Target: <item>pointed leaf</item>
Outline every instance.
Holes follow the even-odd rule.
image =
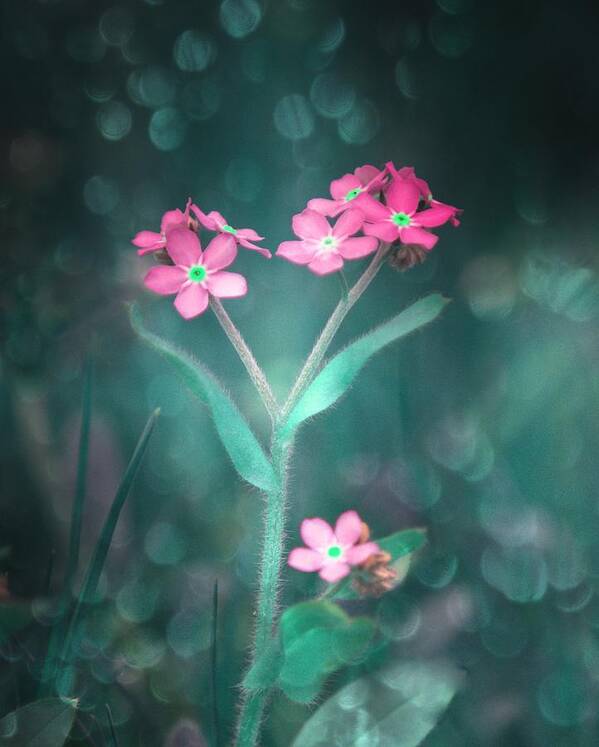
[[[246,481],[264,491],[270,491],[276,488],[277,482],[272,465],[266,456],[263,449],[240,412],[210,371],[193,358],[169,343],[145,329],[138,309],[133,305],[130,310],[131,323],[137,334],[172,364],[176,372],[194,395],[202,402],[208,406],[212,414],[218,434],[238,473]]]
[[[0,744],[18,747],[59,747],[64,744],[71,730],[76,713],[77,701],[68,699],[50,698],[36,701],[20,708],[10,713],[0,720]]]
[[[420,300],[396,316],[350,344],[328,362],[308,387],[289,415],[285,428],[285,434],[289,437],[300,423],[326,409],[336,402],[347,390],[361,369],[372,356],[390,343],[403,337],[436,318],[449,301],[438,294],[432,294]]]
[[[243,680],[243,687],[248,690],[259,690],[266,689],[272,686],[277,679],[281,666],[283,657],[280,640],[276,637],[271,639],[266,646],[261,656],[258,658],[247,672]]]
[[[379,747],[416,747],[421,744],[440,718],[460,685],[462,676],[454,667],[441,662],[403,661],[372,676],[359,679],[344,687],[322,705],[304,725],[291,747],[328,747],[332,744],[342,747],[369,747],[375,743]],[[352,708],[351,704],[359,701],[360,708]]]

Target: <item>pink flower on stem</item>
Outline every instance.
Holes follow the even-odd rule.
[[[386,204],[376,203],[368,208],[367,222],[363,228],[364,233],[387,242],[393,242],[399,239],[402,243],[421,246],[429,252],[438,241],[438,237],[425,229],[439,226],[450,220],[455,214],[455,208],[445,205],[439,205],[417,212],[421,196],[420,189],[413,180],[397,176],[392,179],[385,191]]]
[[[131,242],[136,246],[140,247],[137,252],[140,256],[150,252],[155,252],[165,248],[167,244],[167,232],[176,228],[193,228],[197,227],[197,222],[190,216],[189,212],[191,204],[191,198],[189,198],[184,212],[179,209],[168,211],[162,216],[160,232],[145,230],[138,232]]]
[[[267,258],[271,258],[271,252],[265,248],[258,246],[253,242],[265,239],[252,229],[237,229],[227,223],[226,219],[222,215],[216,211],[212,211],[207,214],[203,213],[197,205],[191,203],[191,209],[197,217],[200,224],[209,230],[230,235],[235,239],[237,243],[245,248],[255,250]]]
[[[411,181],[418,189],[421,197],[430,207],[447,207],[453,211],[453,215],[449,218],[449,222],[456,227],[461,225],[457,215],[462,212],[460,209],[446,204],[434,199],[428,183],[423,179],[417,176],[413,167],[403,167],[397,171],[392,162],[387,162],[386,167],[387,171],[395,178]]]
[[[381,191],[386,175],[386,170],[381,170],[371,165],[365,165],[356,169],[353,174],[346,174],[339,179],[331,181],[330,192],[333,199],[315,198],[309,201],[307,207],[325,216],[334,217],[349,208],[367,209],[368,204],[377,203],[372,193]]]
[[[275,253],[295,264],[307,265],[310,270],[318,275],[324,275],[340,270],[343,266],[345,260],[359,259],[375,252],[379,242],[372,236],[354,236],[362,227],[364,220],[363,211],[352,208],[344,212],[332,228],[322,214],[310,209],[306,209],[292,218],[293,231],[302,240],[282,242]]]
[[[236,244],[232,236],[221,234],[210,241],[204,253],[196,233],[186,228],[175,228],[168,233],[168,253],[175,264],[156,266],[149,270],[144,279],[145,285],[151,290],[162,295],[177,294],[174,305],[183,318],[190,319],[204,312],[208,305],[210,295],[222,298],[235,298],[247,294],[247,284],[245,278],[237,273],[221,271],[234,261],[237,255]]]
[[[350,510],[340,515],[333,529],[327,522],[320,518],[305,519],[301,524],[300,533],[306,546],[293,549],[289,555],[288,564],[294,569],[305,572],[318,572],[321,578],[331,583],[338,581],[349,574],[352,566],[358,565],[379,551],[378,545],[373,542],[358,543],[362,532],[362,522],[356,511]]]

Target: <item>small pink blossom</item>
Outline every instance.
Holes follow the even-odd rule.
[[[340,270],[343,266],[345,260],[359,259],[375,252],[379,242],[372,236],[353,236],[361,229],[364,222],[363,211],[353,208],[345,211],[331,228],[325,217],[314,210],[306,209],[293,217],[292,224],[294,233],[302,240],[298,241],[285,241],[279,245],[276,254],[296,264],[307,265],[310,270],[318,275],[324,275]]]
[[[318,572],[321,578],[331,583],[338,581],[349,574],[352,566],[359,565],[372,555],[380,551],[378,545],[373,542],[359,543],[362,531],[362,522],[356,511],[351,510],[339,515],[334,529],[322,518],[307,518],[301,523],[300,534],[306,546],[293,549],[289,554],[288,563],[294,569],[305,572]]]
[[[387,242],[393,242],[399,239],[402,243],[421,246],[429,252],[438,241],[438,237],[426,229],[439,226],[455,217],[456,208],[442,204],[417,212],[423,189],[427,189],[428,185],[422,180],[416,181],[416,177],[406,179],[397,172],[385,189],[385,198],[386,204],[378,203],[368,207],[367,221],[363,229],[364,233]]]
[[[222,298],[236,298],[247,294],[247,284],[245,278],[237,273],[221,271],[234,261],[237,255],[236,244],[232,236],[221,234],[212,239],[203,253],[198,235],[190,229],[178,227],[168,231],[168,253],[175,264],[156,266],[149,270],[144,279],[145,285],[151,290],[162,295],[177,294],[174,305],[183,318],[190,319],[204,312],[208,305],[210,295]]]
[[[307,207],[325,216],[334,217],[349,208],[357,208],[367,211],[367,206],[377,202],[372,194],[381,191],[386,175],[386,170],[381,170],[371,165],[365,165],[356,169],[353,174],[346,174],[342,177],[331,182],[330,187],[330,192],[333,199],[315,198],[309,201]]]
[[[265,239],[252,229],[237,229],[230,225],[222,215],[216,211],[212,211],[206,215],[196,204],[191,204],[191,209],[196,216],[200,224],[209,230],[230,235],[235,239],[237,243],[245,248],[251,249],[257,251],[264,256],[268,258],[272,256],[270,251],[253,243]]]
[[[140,256],[151,252],[155,252],[165,248],[167,244],[167,233],[173,229],[178,228],[197,228],[197,222],[190,215],[191,198],[189,198],[186,205],[185,212],[178,209],[168,211],[162,216],[160,232],[145,230],[138,232],[131,242],[136,246],[140,247],[137,252]]]
[[[432,193],[428,184],[425,180],[417,176],[413,167],[403,167],[397,170],[392,162],[387,162],[386,167],[387,171],[396,178],[411,181],[418,188],[421,198],[431,207],[438,207],[440,206],[449,208],[453,211],[453,215],[449,218],[449,222],[456,227],[460,225],[460,221],[457,217],[462,211],[458,208],[448,205],[433,198]]]

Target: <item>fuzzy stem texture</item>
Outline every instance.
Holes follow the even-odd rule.
[[[256,614],[256,623],[251,661],[251,666],[262,656],[270,640],[278,610],[278,601],[284,546],[285,515],[287,499],[287,470],[292,444],[282,441],[275,430],[272,443],[271,456],[273,466],[278,479],[278,486],[267,494],[264,521],[264,535],[260,565],[259,587]],[[270,693],[265,690],[246,693],[241,707],[236,743],[238,747],[253,747],[257,742],[264,709]]]
[[[279,412],[279,407],[267,379],[239,331],[232,321],[219,300],[212,296],[210,304],[223,330],[234,347],[254,384],[273,422],[277,419]]]
[[[377,274],[390,248],[390,243],[381,243],[369,266],[354,285],[341,299],[326,324],[299,374],[282,409],[281,416],[282,422],[287,417],[303,393],[314,377],[334,337],[346,315],[361,296]]]

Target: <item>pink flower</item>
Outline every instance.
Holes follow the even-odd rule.
[[[369,205],[376,201],[372,194],[381,190],[386,176],[386,170],[380,170],[371,165],[365,165],[356,169],[353,174],[346,174],[339,179],[331,181],[330,192],[333,199],[316,198],[309,201],[307,207],[326,216],[334,217],[347,209],[356,207],[364,210]]]
[[[372,541],[358,544],[362,530],[362,522],[356,511],[350,510],[340,515],[333,529],[327,522],[320,518],[305,519],[301,524],[300,533],[306,547],[294,548],[290,554],[287,562],[291,567],[304,572],[319,572],[320,577],[332,584],[349,574],[352,566],[362,564],[368,557],[380,551],[378,545]]]
[[[337,271],[342,268],[345,260],[358,259],[376,251],[379,242],[373,237],[353,237],[363,226],[364,216],[361,210],[351,208],[343,213],[332,228],[324,216],[314,210],[306,209],[292,218],[293,232],[302,240],[281,242],[276,253],[293,263],[305,265],[315,274],[323,275]]]
[[[455,216],[456,209],[446,205],[439,204],[419,212],[417,210],[421,197],[421,191],[424,187],[416,182],[416,178],[404,178],[397,172],[385,190],[386,205],[377,202],[368,208],[367,222],[363,229],[364,233],[387,242],[393,242],[399,239],[402,243],[421,246],[429,252],[438,241],[438,237],[425,229],[442,225]]]
[[[265,248],[256,245],[252,242],[265,239],[252,229],[237,229],[228,224],[226,220],[220,213],[213,211],[207,214],[203,213],[197,205],[191,203],[191,209],[197,217],[202,226],[209,230],[227,234],[233,236],[237,243],[245,248],[255,250],[267,258],[271,258],[271,252]]]
[[[144,282],[149,289],[162,295],[177,294],[174,304],[183,318],[190,319],[204,312],[208,305],[210,295],[222,298],[230,298],[241,297],[247,293],[246,279],[240,274],[221,271],[232,263],[237,255],[236,244],[232,236],[221,234],[210,241],[205,251],[202,251],[198,236],[193,231],[186,228],[173,228],[168,235],[168,253],[174,262],[174,266],[164,265],[154,267],[145,275]]]
[[[449,208],[453,211],[453,215],[449,218],[449,222],[454,226],[459,226],[460,222],[456,215],[462,212],[460,209],[446,204],[434,199],[428,183],[417,176],[413,167],[404,167],[397,170],[392,162],[386,163],[386,170],[396,178],[403,179],[410,181],[418,188],[421,197],[426,203],[432,207],[438,207],[440,206]]]
[[[168,211],[162,216],[160,232],[156,232],[145,230],[138,232],[132,241],[135,246],[140,247],[137,252],[140,256],[150,252],[158,251],[166,247],[167,241],[167,232],[175,228],[193,228],[197,227],[197,222],[190,216],[189,212],[191,204],[191,198],[189,198],[186,205],[185,212],[178,209]]]

